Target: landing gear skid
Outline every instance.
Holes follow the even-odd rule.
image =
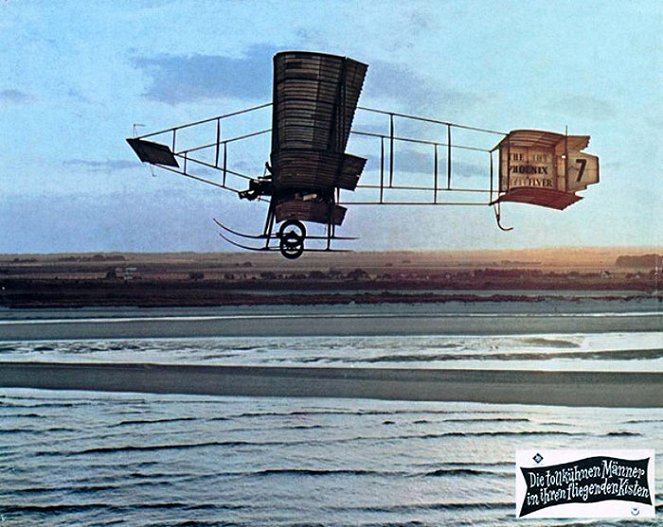
[[[313,235],[308,235],[305,225],[301,221],[293,219],[284,221],[276,233],[271,232],[272,226],[268,223],[263,234],[255,235],[247,234],[230,228],[216,219],[212,220],[223,230],[218,234],[222,239],[234,246],[242,249],[254,251],[279,251],[285,258],[293,260],[298,258],[305,252],[350,252],[346,250],[337,250],[330,247],[332,240],[355,240],[355,237],[337,237],[332,230],[327,236]],[[249,240],[265,240],[265,245],[261,247],[250,246],[236,241],[231,237],[237,237]],[[305,240],[323,240],[327,241],[326,248],[311,248],[305,247]],[[278,245],[269,244],[273,240],[278,241]]]

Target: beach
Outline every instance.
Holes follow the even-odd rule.
[[[462,303],[384,305],[380,307],[317,305],[315,309],[300,306],[225,308],[189,310],[135,310],[96,309],[79,311],[63,310],[13,312],[0,323],[0,339],[6,342],[0,386],[63,390],[85,390],[269,397],[329,397],[585,406],[657,407],[663,405],[663,375],[661,368],[663,313],[650,309],[658,307],[656,300],[620,303],[560,299],[535,308],[531,303],[484,303],[481,310]]]
[[[596,300],[582,294],[539,302],[458,302],[367,305],[280,305],[170,308],[104,308],[3,310],[0,322],[0,449],[5,461],[0,470],[6,484],[0,491],[0,513],[8,522],[22,525],[93,526],[118,524],[169,527],[218,524],[279,526],[303,524],[337,526],[510,524],[514,521],[513,456],[518,448],[662,448],[658,431],[663,420],[663,336],[658,299]],[[660,503],[661,477],[655,482]]]
[[[479,304],[459,302],[419,304],[415,302],[374,306],[332,305],[318,304],[312,305],[248,306],[186,310],[159,309],[153,310],[128,309],[6,311],[0,323],[0,340],[52,339],[164,337],[265,336],[436,335],[466,334],[471,335],[492,334],[583,333],[603,332],[660,331],[663,326],[663,314],[657,299],[643,298],[636,300],[590,300],[579,298],[551,299],[544,302],[483,302]]]

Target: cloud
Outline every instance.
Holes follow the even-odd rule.
[[[444,142],[446,138],[447,129],[445,125],[433,124],[417,120],[404,118],[396,116],[394,120],[394,133],[395,137],[407,138],[435,142]],[[363,132],[388,137],[390,136],[390,121],[388,115],[379,115],[378,119],[383,123],[365,123],[366,116],[366,112],[359,110],[358,115],[353,125],[353,132],[360,136]]]
[[[382,61],[373,61],[369,68],[365,88],[367,97],[373,97],[381,99],[389,99],[402,107],[411,109],[415,102],[417,109],[434,110],[442,107],[457,106],[468,109],[482,102],[482,97],[470,92],[460,91],[444,87],[438,82],[411,69],[404,65]]]
[[[264,204],[242,202],[237,197],[221,192],[210,192],[204,188],[197,190],[191,185],[192,192],[175,192],[166,188],[158,192],[129,193],[91,194],[69,193],[65,199],[56,199],[52,194],[19,196],[0,208],[0,226],[8,235],[0,238],[0,253],[32,253],[106,251],[137,251],[150,252],[195,250],[200,251],[226,250],[230,247],[218,237],[218,229],[212,221],[213,216],[227,221],[234,227],[252,232],[261,230],[266,212]]]
[[[199,54],[187,55],[162,54],[154,56],[134,56],[131,60],[133,65],[146,75],[148,83],[144,96],[152,100],[173,105],[192,102],[225,98],[229,97],[260,102],[270,100],[272,93],[272,58],[281,48],[268,44],[251,45],[241,57]],[[364,88],[367,98],[388,99],[399,107],[410,110],[414,101],[419,110],[437,109],[441,106],[454,106],[470,108],[484,100],[474,93],[456,90],[442,86],[438,82],[403,65],[377,60],[370,62],[367,79]],[[300,28],[299,35],[303,39],[308,33]]]
[[[0,102],[4,102],[18,104],[26,103],[30,102],[34,99],[32,95],[22,91],[14,89],[6,89],[1,91],[0,92]]]
[[[432,153],[427,153],[411,150],[405,150],[394,148],[394,166],[396,174],[400,173],[433,174],[434,158]],[[379,170],[381,164],[379,155],[369,155],[366,167],[367,170]],[[385,153],[384,160],[385,172],[389,168],[389,153],[387,148]]]
[[[71,159],[73,160],[64,161],[63,165],[71,167],[84,169],[101,172],[134,169],[138,166],[140,166],[137,161],[119,160],[113,160],[99,161],[76,159]]]
[[[461,161],[452,161],[452,176],[470,177],[481,176],[485,176],[489,175],[489,164],[487,163],[484,165],[480,165],[473,163]]]
[[[265,101],[271,99],[272,69],[272,56],[280,49],[266,44],[257,44],[248,48],[244,56],[238,58],[219,55],[171,55],[163,54],[151,57],[135,57],[131,59],[133,65],[149,77],[150,84],[144,95],[149,99],[173,105],[182,103],[230,97],[248,100]]]
[[[398,149],[397,146],[394,150],[394,170],[397,177],[399,173],[414,174],[420,174],[433,176],[434,172],[434,154],[431,146],[431,152],[427,153],[408,149]],[[488,165],[482,166],[469,162],[454,160],[452,156],[452,176],[469,177],[487,175],[489,170]],[[446,172],[447,162],[444,152],[440,149],[438,160],[438,174],[440,178],[446,178]],[[380,166],[380,157],[376,155],[369,155],[366,167],[366,170],[379,170]],[[385,153],[385,171],[388,170],[389,162],[389,155],[388,150]]]
[[[613,118],[617,113],[615,107],[609,102],[592,96],[574,95],[559,97],[551,101],[547,106],[549,109],[554,111],[599,121]]]

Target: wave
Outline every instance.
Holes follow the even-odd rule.
[[[270,445],[276,443],[266,443],[243,441],[214,441],[210,442],[177,444],[147,445],[129,445],[110,447],[97,447],[73,451],[40,451],[31,453],[31,457],[55,457],[62,456],[69,457],[83,455],[101,455],[128,452],[147,452],[154,451],[183,450],[216,446],[221,447],[250,446]],[[304,444],[307,442],[303,441],[300,443]]]
[[[580,344],[577,340],[561,339],[557,339],[541,337],[531,337],[522,339],[522,344],[527,345],[531,345],[539,347],[564,348],[579,348]]]
[[[211,442],[173,444],[151,445],[129,445],[113,447],[97,447],[88,449],[84,449],[77,452],[70,452],[69,455],[106,454],[122,452],[147,451],[181,450],[210,447],[215,446],[225,447],[244,446],[255,446],[262,443],[258,443],[245,441],[209,441]],[[47,455],[53,453],[35,453],[35,455]]]
[[[527,418],[496,417],[494,418],[455,418],[443,419],[443,422],[451,423],[452,422],[466,423],[475,422],[487,423],[488,422],[515,422],[528,423],[532,421]]]
[[[60,397],[56,396],[55,392],[51,392],[46,396],[42,398],[32,395],[20,395],[16,394],[0,396],[0,398],[7,400],[24,401],[29,401],[36,405],[42,405],[46,406],[53,405],[59,405],[67,403],[78,406],[83,406],[108,404],[112,404],[116,401],[108,400],[107,395],[103,395],[98,398],[92,394],[88,394],[85,399],[70,397]],[[144,399],[134,397],[133,394],[128,394],[122,397],[122,402],[128,404],[134,404],[145,403]],[[179,402],[186,402],[180,400]]]
[[[515,437],[548,436],[552,437],[556,436],[575,437],[612,437],[610,433],[604,434],[596,434],[592,435],[584,432],[573,432],[554,430],[532,430],[527,431],[488,431],[466,432],[447,432],[436,434],[403,435],[385,436],[357,436],[350,438],[344,438],[320,440],[302,441],[271,443],[261,443],[271,445],[275,444],[288,445],[322,443],[347,443],[363,441],[377,441],[381,442],[385,441],[402,440],[424,440],[454,438],[497,437]],[[625,435],[640,436],[643,434],[632,432],[627,432],[619,435]]]
[[[0,466],[0,472],[7,472],[16,475],[35,473],[35,471],[42,474],[54,469],[61,468],[59,463],[55,465],[47,463],[41,464],[30,463],[29,465],[23,464],[16,464],[12,466]],[[129,469],[137,470],[163,464],[163,461],[147,461],[131,462],[127,460],[123,462],[122,467],[125,471]],[[113,469],[117,469],[117,464],[113,462],[108,464],[96,463],[86,463],[86,469],[92,474],[99,470]],[[97,476],[94,481],[112,481],[116,476]],[[89,481],[88,477],[85,481]]]
[[[426,411],[419,411],[399,410],[390,411],[351,409],[347,410],[331,409],[330,410],[322,409],[320,410],[306,410],[262,412],[245,412],[229,416],[229,419],[258,418],[267,417],[296,417],[300,416],[304,417],[317,416],[344,416],[383,415],[388,415],[410,413],[433,413]],[[448,412],[439,412],[443,414]]]
[[[513,471],[503,472],[485,470],[466,468],[441,468],[429,472],[414,474],[411,476],[415,477],[438,477],[455,476],[468,477],[477,476],[484,477],[488,476],[504,478],[513,478]]]
[[[259,477],[268,476],[376,476],[380,477],[391,476],[404,476],[408,474],[404,472],[383,471],[360,469],[311,469],[289,468],[284,468],[280,469],[267,469],[251,472],[228,473],[223,475],[234,475]]]
[[[588,434],[579,432],[551,431],[537,430],[539,431],[488,431],[466,432],[450,432],[435,434],[376,436],[358,436],[343,438],[305,439],[286,441],[250,441],[242,440],[214,441],[195,443],[183,443],[148,445],[126,445],[97,447],[73,451],[40,451],[32,453],[32,457],[45,457],[99,455],[110,455],[119,453],[138,452],[174,451],[213,447],[222,447],[226,448],[239,447],[271,447],[276,446],[291,447],[296,446],[344,444],[359,442],[379,442],[405,440],[430,440],[452,438],[503,437],[523,437],[542,436],[553,437],[557,436],[576,437],[587,437]],[[610,437],[600,434],[593,437]]]
[[[228,504],[202,503],[172,502],[165,502],[161,503],[140,503],[121,505],[116,505],[105,503],[77,503],[50,505],[41,505],[29,504],[21,505],[0,503],[0,508],[5,515],[22,514],[41,514],[45,515],[60,514],[71,514],[101,510],[116,514],[120,514],[134,511],[161,509],[165,510],[178,509],[189,511],[201,510],[222,511],[232,511],[256,508],[252,505]]]
[[[235,520],[227,523],[219,520],[202,520],[198,519],[194,520],[178,520],[174,519],[163,522],[144,524],[144,527],[242,527],[244,526],[251,527],[255,524],[251,523],[238,522]],[[301,527],[325,527],[324,524],[307,524],[291,524],[287,527],[296,527],[301,525]],[[124,524],[123,519],[120,523]]]
[[[0,435],[11,434],[23,434],[36,435],[41,436],[46,433],[74,432],[79,432],[78,429],[62,427],[54,427],[50,428],[39,428],[35,429],[21,428],[10,428],[0,429]]]
[[[476,351],[469,353],[445,353],[441,354],[415,353],[395,354],[353,358],[349,357],[335,357],[324,355],[304,358],[290,357],[267,358],[264,362],[315,363],[313,362],[359,364],[400,363],[416,362],[420,363],[445,362],[471,360],[487,361],[491,360],[506,361],[545,361],[561,359],[602,360],[654,360],[663,358],[663,348],[655,349],[596,350],[549,352],[523,352],[506,349],[502,352],[488,351],[484,352]]]
[[[156,485],[164,483],[171,484],[174,477],[173,473],[153,473],[135,472],[127,473],[127,477],[132,479],[139,480],[148,480],[146,481],[141,481],[134,483],[137,485],[147,484],[150,485]],[[178,474],[178,477],[185,478],[189,476]],[[169,481],[158,481],[166,479]]]
[[[30,404],[26,404],[16,403],[5,401],[0,401],[0,407],[22,409],[51,408],[70,408],[84,406],[89,406],[94,405],[94,403],[88,402],[43,402]]]
[[[100,492],[104,492],[123,488],[123,485],[90,485],[74,486],[68,485],[65,487],[20,487],[13,488],[6,493],[20,496],[28,494],[36,494],[59,493],[86,494]]]
[[[450,437],[491,437],[546,436],[558,436],[556,435],[586,437],[587,433],[560,431],[552,431],[539,430],[537,431],[488,431],[466,432],[447,432],[436,434],[429,434],[391,437],[378,439],[434,439]]]
[[[513,510],[513,503],[509,502],[495,502],[467,503],[458,502],[454,503],[425,503],[403,504],[387,506],[344,507],[330,506],[329,509],[334,510],[343,510],[355,512],[388,513],[392,513],[396,512],[403,513],[419,513],[423,511],[437,511],[476,510],[488,510],[492,511],[499,510]]]
[[[51,417],[47,415],[38,414],[33,412],[29,413],[23,414],[15,414],[11,417],[19,419],[25,418],[34,419],[50,419]]]
[[[418,520],[409,520],[411,521],[399,522],[391,522],[369,523],[357,523],[355,527],[420,527],[424,526],[429,525]]]
[[[451,463],[439,464],[441,463],[436,463],[433,465],[425,465],[428,466],[433,466],[437,469],[442,465],[448,468],[467,467],[506,467],[513,468],[514,464],[513,460],[505,461],[485,462],[461,462],[459,461]]]
[[[639,519],[631,522],[629,519],[615,519],[611,521],[607,518],[602,518],[599,524],[596,523],[592,520],[580,521],[570,519],[566,521],[562,518],[556,520],[554,525],[561,527],[592,527],[596,525],[600,525],[602,527],[622,527],[632,525],[652,525],[656,522],[647,522],[645,518]],[[514,518],[513,516],[506,516],[503,521],[512,522]],[[530,520],[531,522],[535,520]]]
[[[38,345],[33,348],[33,351],[39,352],[44,351],[54,351],[57,349],[53,347],[45,345]]]
[[[200,419],[193,417],[183,417],[179,418],[171,418],[157,419],[135,420],[128,420],[108,426],[111,428],[123,426],[140,425],[158,424],[178,422],[195,421]]]
[[[430,408],[392,409],[386,410],[352,409],[329,409],[325,408],[317,409],[310,409],[310,410],[278,411],[252,412],[244,412],[231,415],[226,419],[233,419],[263,417],[331,416],[381,416],[404,415],[467,415],[466,411]],[[474,410],[472,414],[495,414],[500,412],[493,410]]]

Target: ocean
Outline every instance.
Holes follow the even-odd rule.
[[[223,397],[56,391],[0,388],[0,526],[98,526],[115,525],[163,527],[241,525],[289,526],[302,525],[348,526],[505,525],[515,523],[515,451],[519,449],[594,448],[663,450],[663,408],[635,409],[307,398]],[[566,370],[661,371],[663,356],[663,326],[660,331],[595,331],[592,319],[635,319],[661,317],[656,304],[601,304],[560,300],[554,307],[530,305],[480,308],[420,305],[332,307],[204,310],[104,310],[5,312],[0,323],[0,360],[245,365]],[[307,327],[329,317],[359,317],[367,325],[393,314],[412,319],[437,315],[442,322],[434,333],[408,335],[396,330],[381,334],[329,335],[321,328],[301,336],[282,330],[283,317],[294,317]],[[128,336],[120,329],[145,317],[191,325],[191,334],[168,338],[152,333]],[[236,334],[200,337],[195,334],[205,320],[214,325],[232,316],[254,318],[252,324],[276,324],[273,331],[251,331],[251,323]],[[641,525],[644,520],[517,520],[529,525]],[[76,324],[103,327],[104,338],[72,338]],[[31,338],[3,338],[3,324],[24,324]],[[551,317],[548,332],[527,333],[529,317]],[[458,315],[474,330],[461,333],[446,330],[445,318]],[[503,317],[505,311],[518,322],[511,333],[503,323],[496,332],[485,321]],[[663,499],[663,465],[657,461],[656,502]],[[554,331],[562,317],[576,321],[563,331]]]

